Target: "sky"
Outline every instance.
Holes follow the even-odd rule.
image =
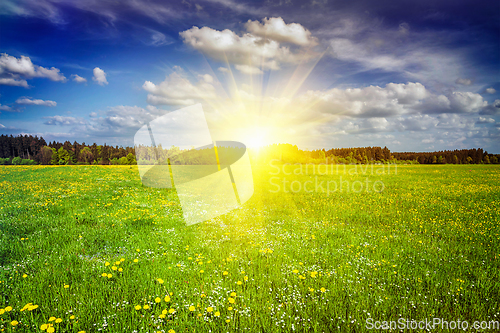
[[[134,134],[144,125],[170,112],[201,102],[213,139],[240,141],[251,147],[277,143],[292,143],[304,149],[386,146],[392,151],[429,151],[482,148],[491,153],[500,153],[500,1],[428,1],[267,0],[261,1],[206,0],[159,1],[112,0],[3,0],[0,4],[0,134],[28,134],[41,136],[48,142],[53,140],[127,146],[134,146]]]

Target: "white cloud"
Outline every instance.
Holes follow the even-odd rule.
[[[0,124],[0,128],[4,128],[6,127],[2,124]]]
[[[223,73],[229,73],[229,69],[225,67],[219,67],[218,70],[219,71]]]
[[[9,55],[3,52],[0,57],[0,84],[6,85],[28,87],[26,79],[39,78],[47,78],[53,81],[65,81],[66,79],[64,75],[60,73],[59,69],[53,67],[50,69],[33,64],[30,58],[26,56],[22,56],[18,58]]]
[[[302,105],[311,107],[322,112],[357,117],[382,117],[409,113],[412,109],[420,104],[429,94],[423,85],[419,83],[396,84],[390,83],[384,88],[376,86],[370,86],[365,88],[345,89],[345,90],[334,88],[327,91],[309,91],[299,98]]]
[[[492,94],[496,93],[496,90],[494,88],[490,87],[491,88],[487,88],[486,91],[488,94]]]
[[[57,116],[45,117],[43,118],[48,120],[43,124],[49,125],[70,126],[78,125],[82,125],[86,123],[84,119],[82,118],[71,117],[63,116],[55,115]]]
[[[492,104],[489,104],[482,109],[480,113],[480,114],[485,115],[495,115],[500,114],[500,99],[496,99]]]
[[[148,104],[161,105],[190,105],[195,103],[195,100],[204,99],[212,99],[216,97],[214,85],[212,85],[213,77],[207,74],[200,77],[202,78],[197,84],[192,84],[189,80],[178,73],[174,72],[158,85],[148,81],[145,82],[142,87],[149,93],[147,98]]]
[[[6,105],[1,105],[0,103],[0,111],[14,111],[11,107]]]
[[[101,69],[98,67],[97,67],[93,69],[93,81],[102,86],[108,84],[106,77],[107,74]]]
[[[297,23],[286,24],[281,17],[263,18],[263,24],[258,21],[253,21],[249,20],[245,25],[247,31],[257,36],[274,40],[278,42],[282,42],[291,43],[302,46],[313,46],[317,45],[316,39],[312,37],[310,31],[306,29],[301,25]]]
[[[29,86],[26,80],[22,79],[6,78],[0,78],[0,85],[19,86],[23,87],[28,88]]]
[[[262,74],[263,72],[263,71],[256,67],[247,65],[235,65],[235,68],[241,72],[243,73],[252,75],[257,74]]]
[[[57,103],[55,101],[36,99],[32,99],[28,97],[21,97],[23,98],[18,98],[16,101],[17,104],[28,105],[35,105],[44,106],[53,107],[57,106]]]
[[[476,123],[481,124],[495,123],[495,119],[491,118],[479,117]]]
[[[83,83],[87,82],[87,79],[80,76],[76,74],[72,74],[71,76],[73,80],[74,81],[78,83]]]
[[[416,113],[429,114],[452,113],[474,113],[483,110],[488,104],[480,94],[469,92],[452,92],[445,95],[436,95],[428,91],[422,83],[411,83],[404,84],[389,83],[384,88],[377,86],[371,86],[364,88],[347,89],[343,90],[336,88],[326,91],[308,91],[298,99],[304,107],[310,107],[321,112],[354,117],[382,117]]]
[[[207,27],[198,28],[197,26],[179,33],[184,42],[199,51],[217,60],[224,61],[228,61],[239,66],[239,70],[245,71],[253,74],[257,72],[256,63],[263,69],[277,70],[280,69],[280,64],[285,63],[297,64],[301,61],[310,59],[317,55],[300,47],[298,50],[293,50],[289,47],[280,45],[283,40],[292,40],[288,30],[295,30],[301,26],[297,24],[292,26],[285,25],[285,31],[281,31],[281,36],[274,28],[271,38],[270,36],[264,37],[250,33],[245,33],[240,36],[228,29],[220,31]],[[257,31],[262,32],[261,29],[271,29],[268,20],[263,26],[256,22],[250,22],[248,26]],[[297,37],[297,42],[302,41],[302,37]],[[312,45],[312,39],[309,38],[309,44]],[[277,18],[278,22],[282,18]]]
[[[472,84],[472,80],[471,79],[461,78],[457,78],[455,82],[456,84],[468,86]]]

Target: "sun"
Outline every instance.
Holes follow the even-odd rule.
[[[257,126],[253,127],[250,127],[246,129],[242,140],[245,145],[250,148],[258,149],[269,144],[270,132],[269,128]]]

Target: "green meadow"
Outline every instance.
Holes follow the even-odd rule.
[[[347,165],[319,166],[273,164],[253,167],[254,196],[241,207],[217,218],[190,226],[185,225],[175,190],[142,187],[136,166],[0,166],[0,330],[6,332],[359,332],[369,331],[368,323],[439,318],[449,321],[468,321],[470,327],[474,321],[500,321],[500,167],[495,165]],[[475,331],[495,331],[492,327]]]

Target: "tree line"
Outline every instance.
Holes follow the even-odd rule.
[[[272,160],[279,160],[285,163],[321,163],[344,164],[394,163],[417,164],[496,164],[500,163],[500,154],[490,154],[482,149],[466,149],[449,151],[427,152],[392,152],[386,147],[334,148],[327,150],[301,150],[296,145],[286,144],[274,144],[255,150],[250,150],[250,156],[253,162],[266,163]],[[46,165],[70,165],[74,164],[113,165],[130,165],[137,164],[136,157],[136,150],[132,147],[124,147],[81,143],[66,141],[62,143],[54,141],[48,143],[41,137],[29,135],[9,136],[0,134],[0,165],[33,165],[37,164]],[[210,164],[211,159],[207,150],[200,150],[189,153],[180,151],[178,147],[162,148],[140,146],[137,151],[140,164],[165,164],[167,160],[173,164]]]

